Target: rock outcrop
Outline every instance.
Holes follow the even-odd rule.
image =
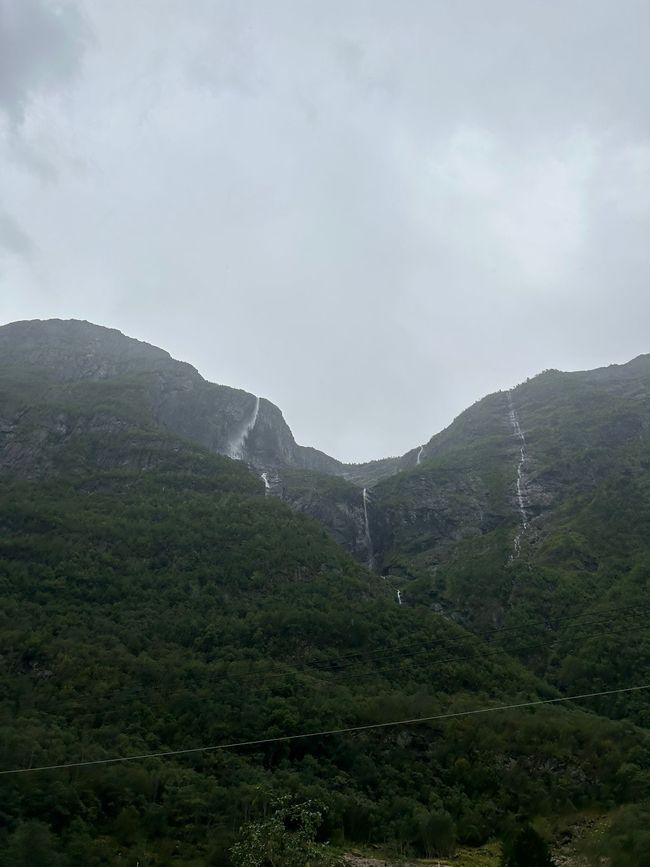
[[[26,476],[51,471],[57,462],[55,456],[71,435],[127,431],[134,429],[170,434],[216,453],[240,459],[263,470],[287,467],[342,474],[342,464],[317,450],[297,444],[278,407],[267,400],[238,389],[207,382],[192,365],[174,360],[166,351],[125,336],[118,331],[74,320],[17,322],[0,328],[0,369],[12,377],[11,388],[6,388],[0,408],[0,472]],[[16,388],[15,372],[20,371],[21,388]],[[61,411],[62,404],[70,409]]]

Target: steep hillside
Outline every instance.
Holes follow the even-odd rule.
[[[279,409],[270,402],[243,391],[205,381],[193,367],[172,358],[166,351],[126,336],[117,331],[78,321],[47,320],[14,323],[0,328],[0,475],[12,478],[47,478],[52,474],[81,472],[99,462],[104,469],[156,469],[161,444],[176,439],[175,447],[201,455],[203,450],[237,459],[256,469],[261,487],[282,498],[297,511],[317,517],[337,541],[363,562],[368,562],[366,525],[361,491],[342,476],[364,471],[364,465],[349,468],[314,448],[297,445]],[[119,437],[119,450],[110,446]],[[392,473],[398,469],[389,461]]]
[[[402,727],[371,728],[388,722],[556,697],[561,693],[490,641],[431,610],[430,587],[420,586],[421,604],[399,605],[392,583],[363,568],[315,522],[268,494],[259,472],[217,453],[161,419],[172,404],[190,408],[198,394],[231,417],[248,402],[208,384],[160,352],[116,341],[116,350],[88,347],[86,326],[83,340],[42,349],[34,335],[3,355],[0,527],[0,769],[24,771],[0,776],[0,848],[10,864],[76,864],[225,865],[239,825],[281,792],[322,801],[328,812],[321,833],[341,845],[354,841],[388,846],[398,853],[447,854],[458,841],[476,845],[516,820],[639,799],[649,794],[650,739],[643,729],[597,716],[603,700],[465,716]],[[365,505],[350,482],[285,469],[266,475],[271,488],[284,484],[286,499],[354,511],[365,507],[370,522],[383,494],[378,484]],[[132,763],[29,772],[38,767],[261,740],[248,747],[149,758]],[[289,740],[284,736],[369,725],[354,733]],[[634,614],[620,611],[616,630],[635,626]],[[577,619],[586,643],[602,629]],[[225,439],[230,429],[218,415],[209,429]],[[517,524],[508,516],[509,543]],[[358,557],[369,556],[357,537]]]
[[[273,499],[249,492],[249,481],[227,459],[209,458],[202,467],[170,456],[169,464],[146,474],[128,470],[91,473],[73,482],[5,484],[0,510],[1,638],[0,768],[20,768],[190,748],[418,717],[556,694],[497,649],[488,647],[461,628],[422,609],[400,607],[378,579],[354,564],[315,524]],[[618,770],[627,761],[650,771],[650,740],[638,730],[605,722],[583,710],[549,706],[523,717],[517,712],[343,736],[146,761],[116,768],[103,766],[4,777],[0,807],[13,841],[25,822],[39,822],[53,832],[52,853],[64,850],[71,863],[119,863],[118,850],[154,864],[224,863],[238,823],[278,791],[319,798],[328,808],[327,833],[339,841],[370,841],[421,854],[451,851],[454,838],[476,844],[508,824],[508,815],[552,813],[629,797],[631,781]]]
[[[237,389],[206,382],[191,365],[174,360],[166,351],[126,336],[115,330],[77,321],[48,320],[13,323],[0,328],[0,475],[16,478],[45,478],[60,467],[71,473],[76,465],[82,472],[87,451],[93,441],[103,442],[101,458],[105,470],[115,466],[115,454],[104,446],[105,436],[128,435],[132,446],[119,454],[122,468],[152,468],[157,458],[148,445],[166,437],[181,437],[185,448],[196,447],[243,461],[255,469],[269,492],[283,497],[293,508],[319,518],[337,540],[362,561],[368,562],[366,523],[359,485],[366,477],[372,482],[411,464],[410,457],[346,466],[316,449],[297,445],[281,411],[268,400]],[[341,478],[336,497],[330,481],[324,497],[323,474]]]
[[[492,395],[465,412],[448,429],[427,443],[421,466],[378,483],[372,492],[371,531],[377,565],[401,587],[405,601],[445,611],[477,631],[628,606],[642,616],[650,604],[650,356],[643,356],[628,364],[585,373],[565,374],[550,370],[509,392]],[[618,636],[605,633],[578,652],[566,645],[576,630],[558,624],[553,641],[543,650],[530,651],[520,637],[506,642],[506,646],[559,686],[587,688],[649,671],[650,654],[644,629]]]
[[[0,329],[0,471],[16,476],[46,472],[57,462],[57,453],[69,448],[77,435],[118,429],[124,416],[142,428],[177,435],[207,450],[246,461],[262,469],[290,466],[339,473],[342,465],[322,452],[296,444],[280,410],[266,399],[235,389],[206,382],[191,365],[174,360],[163,350],[87,322],[51,320],[13,323]]]
[[[647,481],[650,440],[650,356],[644,356],[628,364],[585,373],[566,374],[551,370],[508,392],[494,394],[477,403],[424,447],[419,466],[379,483],[374,490],[377,508],[386,511],[376,544],[387,559],[394,549],[416,553],[437,550],[442,560],[445,554],[439,549],[467,538],[501,530],[510,535],[511,553],[533,556],[546,532],[547,523],[566,500],[592,494],[621,474],[629,479],[631,490]]]

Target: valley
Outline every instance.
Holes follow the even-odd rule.
[[[15,855],[25,835],[38,840],[51,864],[229,864],[242,827],[270,815],[280,794],[322,806],[318,840],[331,840],[332,852],[372,852],[416,863],[498,864],[500,841],[530,823],[555,847],[562,822],[579,813],[610,817],[588,858],[609,857],[613,867],[640,865],[650,782],[649,660],[650,496],[650,356],[582,374],[551,371],[473,404],[446,429],[403,455],[351,466],[296,441],[280,410],[265,398],[205,381],[195,369],[163,351],[90,323],[53,320],[0,327],[0,747],[1,844]],[[627,863],[615,860],[615,840],[631,839]],[[219,745],[251,742],[230,751]]]

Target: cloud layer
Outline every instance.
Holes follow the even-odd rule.
[[[380,2],[229,2],[162,0],[62,3],[31,0],[0,0],[0,125],[5,171],[0,182],[0,320],[68,315],[114,326],[192,361],[209,378],[263,394],[281,405],[299,440],[349,460],[403,452],[439,429],[474,399],[548,367],[590,367],[649,352],[650,129],[645,94],[649,72],[649,5],[645,2],[492,2]]]

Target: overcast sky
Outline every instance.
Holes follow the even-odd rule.
[[[360,460],[404,452],[438,431],[475,399],[548,368],[579,369],[620,362],[650,350],[650,0],[301,0],[77,0],[0,0],[0,321],[55,317],[88,319],[164,347],[214,381],[244,388],[278,403],[298,440],[345,460]]]

